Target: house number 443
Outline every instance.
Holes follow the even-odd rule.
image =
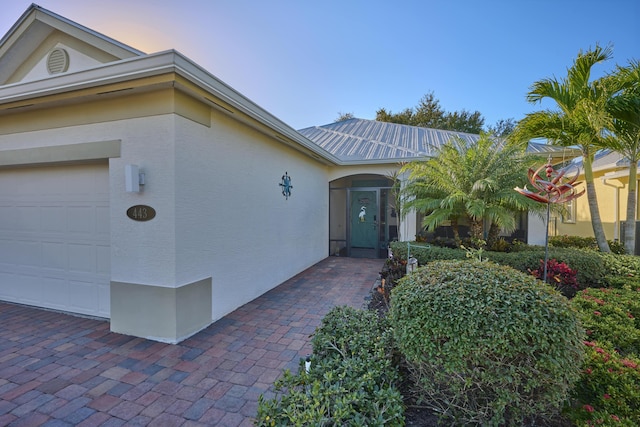
[[[157,215],[155,209],[150,206],[144,205],[136,205],[127,209],[126,213],[129,218],[136,221],[148,221],[152,219]]]

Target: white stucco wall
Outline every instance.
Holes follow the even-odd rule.
[[[528,213],[528,228],[527,243],[531,245],[545,245],[545,240],[546,232],[545,221],[540,215],[532,213]]]
[[[176,286],[175,259],[175,204],[174,199],[175,177],[173,133],[173,114],[153,117],[116,121],[4,135],[0,135],[0,146],[6,150],[68,145],[102,141],[121,140],[121,157],[109,160],[110,212],[111,280],[168,287]],[[126,193],[124,164],[138,164],[147,175],[147,184],[140,193]],[[138,203],[153,206],[157,212],[156,218],[148,222],[135,222],[126,216],[126,209]]]
[[[212,126],[208,127],[174,114],[114,121],[0,136],[3,150],[117,140],[121,140],[121,157],[109,159],[111,258],[111,281],[174,288],[212,277],[212,319],[216,320],[326,257],[328,253],[328,174],[326,166],[224,115],[213,113]],[[125,188],[125,164],[137,164],[146,175],[146,183],[140,193],[126,193]],[[138,204],[153,206],[158,215],[147,223],[134,221],[126,216],[126,209]],[[286,201],[278,184],[286,171],[292,178],[292,196]]]
[[[93,127],[98,132],[122,139],[121,157],[110,160],[112,259],[112,281],[133,283],[167,287],[177,287],[175,261],[176,256],[175,233],[176,222],[175,207],[175,174],[174,123],[173,114],[113,122],[107,125],[97,124]],[[125,168],[126,164],[136,164],[145,175],[145,184],[139,193],[129,193],[125,191]],[[126,216],[127,209],[135,205],[147,205],[155,208],[156,216],[153,220],[145,222],[134,221]]]
[[[176,116],[176,279],[178,284],[187,283],[207,277],[213,277],[212,308],[214,321],[326,257],[328,252],[328,186],[326,167],[248,127],[240,125],[230,118],[214,111],[210,128]],[[279,182],[286,171],[292,179],[293,191],[288,200],[282,195]]]

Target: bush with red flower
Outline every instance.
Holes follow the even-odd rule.
[[[565,412],[577,426],[640,426],[640,355],[638,351],[640,344],[640,290],[610,289],[588,289],[578,293],[571,303],[578,310],[587,335],[584,342],[586,353],[582,376],[574,388],[572,406]]]
[[[640,291],[621,289],[600,289],[590,288],[578,293],[572,301],[572,305],[579,310],[582,324],[588,334],[588,340],[609,344],[620,351],[622,355],[631,354],[640,355]]]

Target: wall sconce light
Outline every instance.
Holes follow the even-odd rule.
[[[129,164],[125,166],[125,186],[126,192],[140,192],[140,186],[145,184],[145,174],[139,171],[138,165]]]

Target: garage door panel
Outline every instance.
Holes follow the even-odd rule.
[[[0,222],[0,231],[4,231],[6,232],[11,231],[16,229],[17,214],[13,206],[0,205],[0,218],[3,218]]]
[[[69,293],[70,299],[69,304],[74,312],[83,313],[95,312],[97,306],[98,308],[99,289],[93,282],[71,281],[69,283]]]
[[[39,206],[19,206],[15,208],[17,212],[16,219],[17,217],[16,226],[16,231],[22,231],[28,233],[36,233],[40,231],[40,211]]]
[[[66,244],[62,242],[42,242],[42,257],[43,261],[42,264],[43,268],[61,271],[65,271],[68,265],[67,261],[68,257]]]
[[[43,287],[42,279],[38,276],[33,276],[24,273],[16,277],[17,289],[23,300],[27,304],[37,305],[41,298]]]
[[[43,291],[47,296],[47,298],[50,303],[49,308],[52,308],[60,310],[68,310],[69,304],[68,297],[69,293],[68,282],[65,278],[48,277],[44,276],[42,279],[43,285]]]
[[[60,205],[58,206],[45,206],[41,207],[41,231],[49,233],[64,233],[67,231],[66,222],[66,207]]]
[[[110,259],[111,261],[110,246],[96,246],[96,273],[107,277],[110,273]]]
[[[40,242],[34,241],[18,241],[16,240],[14,245],[14,263],[26,267],[37,267],[41,265],[42,259],[41,260]]]
[[[72,206],[68,208],[68,228],[69,232],[77,234],[92,235],[95,230],[94,225],[96,218],[95,208],[89,206]]]
[[[96,207],[96,228],[95,230],[96,234],[104,238],[108,239],[110,235],[110,209],[109,205],[100,205]]]
[[[69,272],[93,273],[96,272],[96,257],[95,248],[89,244],[68,244],[69,264]]]
[[[110,273],[109,186],[108,166],[104,164],[0,170],[0,299],[27,304],[109,318],[110,309],[109,302]]]

